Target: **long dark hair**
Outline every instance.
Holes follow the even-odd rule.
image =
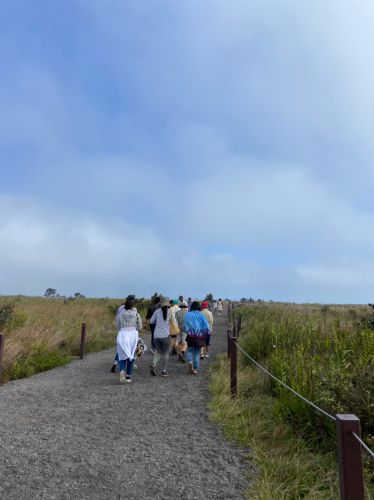
[[[131,310],[135,305],[135,301],[132,299],[127,299],[125,303],[125,309],[127,310]]]
[[[162,309],[163,317],[166,322],[167,318],[169,306],[163,306]]]

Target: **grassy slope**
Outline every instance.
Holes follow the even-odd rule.
[[[269,305],[242,309],[243,329],[240,342],[254,357],[264,363],[283,380],[289,383],[303,394],[317,402],[330,412],[340,409],[350,401],[351,407],[344,410],[349,413],[353,407],[362,419],[367,441],[371,444],[371,426],[374,410],[371,404],[373,375],[371,368],[374,353],[371,334],[366,327],[367,317],[365,308],[323,308],[316,306]],[[335,440],[331,427],[305,409],[304,405],[280,391],[263,375],[240,357],[238,376],[239,382],[239,398],[234,402],[229,398],[228,363],[224,357],[218,361],[211,375],[211,418],[222,426],[227,435],[243,446],[251,448],[254,461],[258,467],[258,474],[248,495],[250,499],[285,498],[338,498],[338,491]],[[371,465],[366,460],[366,483],[371,493],[367,492],[368,498],[374,498]],[[339,382],[350,390],[341,392]],[[350,397],[352,386],[356,389]],[[357,331],[365,333],[357,336]]]

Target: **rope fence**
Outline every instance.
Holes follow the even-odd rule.
[[[230,391],[232,399],[236,397],[238,393],[237,382],[237,349],[262,371],[305,403],[312,407],[319,413],[335,422],[336,426],[337,445],[339,464],[340,496],[341,500],[364,500],[364,487],[362,453],[363,448],[371,458],[374,458],[374,453],[360,437],[361,431],[359,418],[354,415],[348,414],[338,414],[334,416],[330,414],[300,394],[275,376],[248,354],[239,344],[239,339],[241,328],[241,318],[240,314],[236,315],[234,304],[230,302],[228,310],[228,318],[233,327],[227,331],[227,349],[230,360]]]
[[[283,386],[291,392],[296,396],[311,406],[317,411],[327,417],[336,422],[336,418],[325,411],[309,400],[304,397],[286,384],[272,374],[261,365],[252,358],[248,353],[243,350],[237,342],[235,344],[242,353],[249,359],[259,368],[268,375],[274,380]]]

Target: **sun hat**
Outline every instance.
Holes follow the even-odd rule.
[[[201,303],[201,307],[202,309],[209,308],[209,303],[206,301],[205,301]]]
[[[161,300],[161,307],[165,307],[166,306],[170,307],[170,299],[167,297],[162,297]]]

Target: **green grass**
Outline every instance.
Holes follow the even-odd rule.
[[[59,350],[51,351],[42,347],[30,349],[30,355],[25,357],[21,360],[14,362],[8,370],[8,377],[11,379],[18,379],[28,377],[55,367],[65,365],[71,361],[72,357],[68,352]]]
[[[374,447],[374,315],[366,306],[334,306],[275,304],[257,304],[241,307],[238,311],[242,316],[242,330],[240,336],[240,346],[278,378],[331,414],[342,413],[352,413],[360,417],[363,437],[370,447]],[[239,397],[234,401],[229,398],[228,361],[224,357],[219,360],[211,373],[211,418],[222,427],[227,436],[239,444],[252,450],[251,460],[257,465],[258,473],[252,477],[252,485],[247,497],[253,499],[282,498],[297,499],[301,498],[330,499],[339,498],[337,471],[335,424],[258,370],[248,359],[239,353],[238,362]],[[374,463],[363,453],[367,499],[374,499]]]
[[[239,397],[233,401],[229,396],[229,365],[226,357],[222,356],[211,369],[210,388],[212,398],[210,405],[210,416],[223,430],[226,436],[241,446],[250,449],[248,471],[251,471],[251,463],[255,464],[257,472],[248,472],[251,485],[247,492],[247,498],[252,500],[283,499],[338,499],[337,468],[334,453],[321,454],[310,451],[304,440],[293,433],[293,429],[277,416],[276,407],[277,401],[269,393],[269,383],[267,379],[248,367],[240,367],[238,371],[238,379]]]

